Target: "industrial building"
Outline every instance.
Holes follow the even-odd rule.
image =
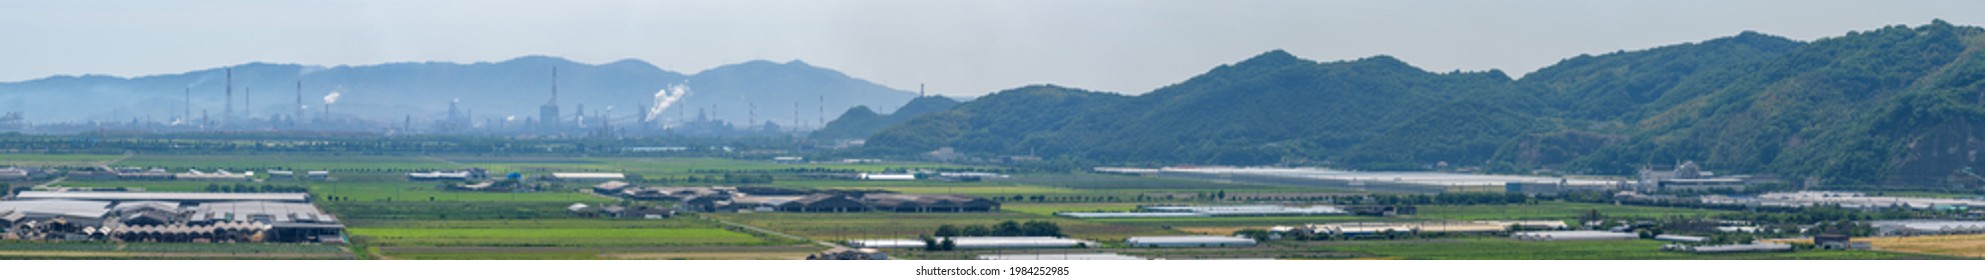
[[[222,202],[243,201],[262,201],[304,203],[308,202],[308,194],[304,193],[214,193],[192,192],[124,192],[90,191],[59,192],[51,191],[27,191],[19,193],[16,197],[17,200],[69,200],[118,202],[123,201],[168,201],[186,203]]]
[[[1638,173],[1639,180],[1635,183],[1637,189],[1649,191],[1676,190],[1711,190],[1715,189],[1742,190],[1749,185],[1776,181],[1770,178],[1760,178],[1752,176],[1718,176],[1714,172],[1706,171],[1698,164],[1692,161],[1687,161],[1677,165],[1673,170],[1657,170],[1650,168],[1642,168]]]
[[[1355,222],[1345,223],[1311,224],[1299,226],[1274,227],[1271,233],[1286,234],[1330,235],[1347,237],[1378,236],[1388,232],[1457,233],[1495,233],[1518,229],[1564,230],[1570,227],[1564,221],[1550,220],[1535,220],[1533,221],[1436,221],[1414,222]]]
[[[307,203],[307,194],[269,193],[160,193],[138,192],[35,192],[22,192],[16,200],[0,201],[0,228],[5,228],[5,237],[13,239],[42,240],[104,240],[170,242],[319,242],[342,243],[344,226],[334,217]]]
[[[1125,240],[1126,244],[1132,247],[1247,247],[1256,245],[1256,241],[1250,238],[1226,236],[1198,235],[1196,236],[1146,236],[1130,237]]]
[[[1018,249],[1041,248],[1095,248],[1097,244],[1091,241],[1059,237],[950,237],[957,249]],[[923,240],[915,239],[868,239],[866,240],[850,240],[845,242],[847,245],[860,248],[923,248],[927,245]]]
[[[1896,207],[1919,209],[1945,208],[1952,209],[1967,209],[1971,207],[1985,207],[1985,200],[1972,199],[1908,197],[1871,196],[1856,192],[1822,191],[1800,191],[1798,192],[1782,192],[1762,194],[1750,197],[1737,197],[1717,195],[1706,195],[1699,198],[1702,203],[1787,207],[1803,207],[1819,205],[1837,205],[1844,208],[1869,209],[1878,209]]]
[[[446,171],[439,170],[407,173],[408,180],[413,181],[427,181],[450,180],[462,181],[473,180],[478,180],[487,178],[486,170],[478,168],[471,168],[469,169]]]
[[[1660,250],[1667,251],[1702,253],[1728,253],[1751,252],[1785,252],[1794,250],[1792,245],[1779,243],[1754,243],[1752,244],[1720,245],[1697,246],[1677,244],[1670,244],[1662,246]]]
[[[1535,241],[1562,241],[1585,240],[1613,240],[1636,239],[1640,238],[1637,234],[1633,233],[1602,231],[1533,231],[1529,232],[1520,232],[1512,233],[1510,237],[1518,240]]]
[[[1879,235],[1898,236],[1959,234],[1968,234],[1985,233],[1985,221],[1932,220],[1886,220],[1869,222],[1869,226],[1874,227]]]
[[[235,173],[225,170],[218,169],[210,173],[201,171],[196,169],[192,169],[187,172],[175,174],[174,178],[181,180],[229,181],[247,181],[252,180],[254,175],[252,171],[243,173]]]
[[[915,180],[916,176],[913,174],[887,174],[865,173],[861,173],[856,177],[862,180],[883,181],[904,181]]]

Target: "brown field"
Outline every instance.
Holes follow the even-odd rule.
[[[1953,256],[1973,258],[1985,258],[1985,234],[1971,234],[1969,235],[1945,235],[1898,237],[1879,237],[1857,238],[1856,241],[1870,241],[1876,250],[1912,253]]]

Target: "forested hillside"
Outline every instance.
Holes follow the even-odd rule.
[[[1197,164],[1252,165],[1285,164],[1392,170],[1428,169],[1442,162],[1506,172],[1553,169],[1592,174],[1629,174],[1636,168],[1692,159],[1725,173],[1764,173],[1843,184],[1936,184],[1975,162],[1985,141],[1985,36],[1981,29],[1937,22],[1917,27],[1896,26],[1803,42],[1752,32],[1700,42],[1569,58],[1515,81],[1499,71],[1432,73],[1387,56],[1319,63],[1274,50],[1147,93],[1131,96],[1052,86],[1032,86],[995,93],[944,112],[925,115],[881,131],[870,138],[865,153],[910,156],[944,147],[975,156],[1025,155],[1098,164]]]

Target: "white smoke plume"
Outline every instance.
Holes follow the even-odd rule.
[[[323,97],[323,102],[327,105],[335,104],[341,96],[341,92],[338,90],[334,90]]]
[[[675,84],[656,93],[654,99],[655,104],[652,106],[644,119],[646,121],[653,121],[660,117],[662,113],[674,103],[689,94],[689,88],[685,85],[679,84]]]

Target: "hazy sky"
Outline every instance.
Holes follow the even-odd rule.
[[[1284,49],[1307,59],[1330,61],[1388,54],[1430,71],[1501,69],[1517,76],[1577,54],[1639,49],[1733,35],[1747,29],[1804,40],[1897,24],[1922,25],[1938,17],[1959,25],[1985,25],[1985,1],[1233,1],[697,1],[317,1],[6,1],[0,10],[0,81],[18,81],[54,75],[101,74],[132,76],[173,73],[255,61],[328,65],[357,65],[404,61],[497,61],[538,53],[598,64],[632,57],[684,74],[751,59],[800,60],[908,91],[925,82],[933,93],[973,96],[1028,84],[1048,83],[1135,95],[1271,49]]]

